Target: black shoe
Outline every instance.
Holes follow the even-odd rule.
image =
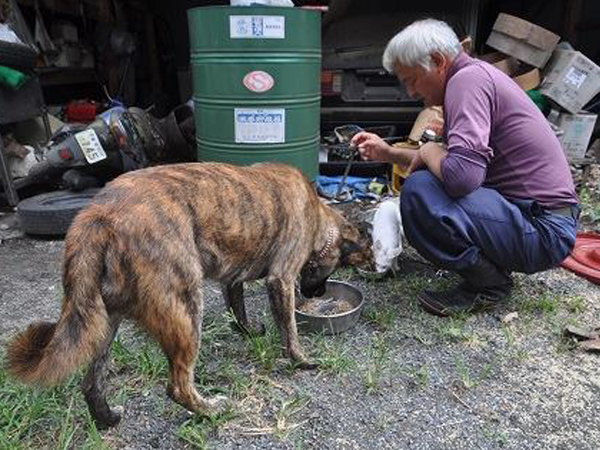
[[[458,271],[465,281],[454,289],[439,292],[425,291],[419,295],[420,305],[428,312],[442,316],[447,316],[455,314],[475,312],[493,308],[508,296],[513,285],[512,279],[507,271],[500,269],[484,257],[480,256],[475,264]]]
[[[463,313],[473,313],[492,309],[498,305],[508,295],[509,289],[503,289],[493,288],[476,291],[471,288],[467,289],[464,284],[456,288],[440,292],[426,291],[420,293],[418,297],[421,307],[428,312],[442,317],[446,317]]]

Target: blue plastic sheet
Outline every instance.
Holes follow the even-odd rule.
[[[377,178],[348,176],[340,194],[339,200],[343,201],[379,199],[380,195],[370,191],[369,187],[372,181],[383,184],[387,183],[385,179],[381,177]],[[342,180],[342,176],[318,176],[316,182],[317,192],[323,197],[333,199],[337,193],[338,187]]]

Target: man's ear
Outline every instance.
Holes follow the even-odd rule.
[[[443,70],[447,69],[448,64],[448,60],[446,56],[439,52],[435,52],[430,55],[435,69],[439,70]]]

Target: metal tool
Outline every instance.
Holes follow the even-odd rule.
[[[351,151],[348,160],[348,162],[345,168],[342,179],[339,185],[334,198],[338,200],[344,186],[345,186],[347,177],[349,173],[353,160],[358,150],[351,142],[351,140],[355,135],[363,130],[362,128],[356,125],[344,125],[335,128],[334,132],[340,143],[348,143],[349,147]]]

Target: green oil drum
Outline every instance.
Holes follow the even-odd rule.
[[[248,7],[213,6],[188,9],[198,160],[225,162],[242,165],[265,161],[281,162],[297,167],[312,181],[318,173],[319,124],[320,120],[321,17],[319,11],[297,8],[252,6]]]

